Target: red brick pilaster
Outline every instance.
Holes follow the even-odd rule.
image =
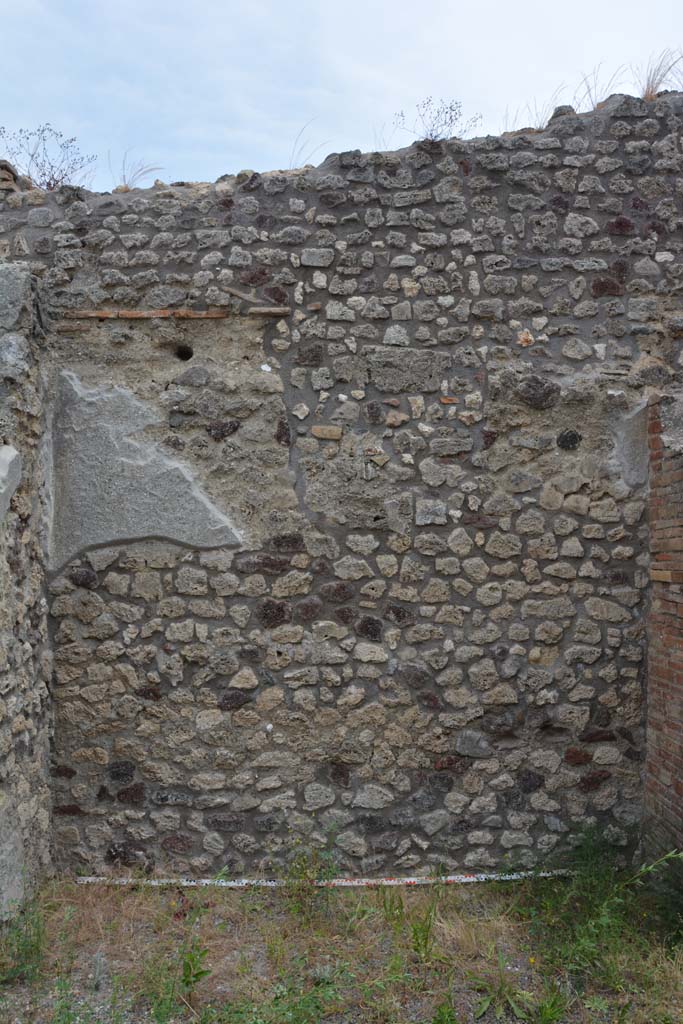
[[[646,844],[658,848],[683,847],[683,453],[667,449],[663,443],[661,418],[662,398],[656,397],[650,401],[648,432],[650,459],[650,487],[649,510],[651,562],[651,594],[648,627],[647,751],[645,774]]]

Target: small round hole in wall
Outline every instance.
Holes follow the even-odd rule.
[[[175,349],[175,354],[177,358],[183,361],[189,361],[193,357],[194,353],[191,346],[184,344],[179,344]]]

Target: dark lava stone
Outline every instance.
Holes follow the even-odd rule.
[[[332,784],[347,788],[350,783],[350,767],[345,763],[338,761],[330,761],[327,766],[327,777]]]
[[[320,594],[323,599],[332,603],[341,604],[345,603],[353,599],[354,595],[354,588],[347,582],[340,581],[338,582],[333,582],[323,585],[320,589]]]
[[[427,783],[431,789],[436,792],[447,793],[451,790],[451,781],[447,775],[434,771],[436,772],[430,772],[427,778]]]
[[[65,805],[58,805],[54,807],[54,812],[59,815],[66,816],[80,816],[86,813],[79,805],[73,804],[69,804]]]
[[[579,788],[584,792],[590,792],[598,789],[601,785],[611,777],[611,773],[606,770],[597,770],[582,777],[579,783]]]
[[[178,833],[164,837],[161,843],[162,847],[168,852],[176,854],[187,854],[193,849],[193,842],[188,836]]]
[[[382,621],[372,616],[364,616],[356,622],[355,631],[359,636],[372,641],[379,641],[382,636]]]
[[[293,532],[278,535],[274,537],[271,542],[276,551],[286,553],[291,553],[302,552],[305,548],[303,535],[298,532]]]
[[[519,778],[519,787],[522,792],[527,793],[531,793],[536,791],[542,787],[544,781],[543,776],[531,770],[525,770],[520,773]]]
[[[212,421],[205,428],[208,435],[215,441],[221,441],[227,438],[236,432],[239,428],[240,424],[238,420],[233,419],[224,421]]]
[[[437,695],[431,691],[424,690],[418,693],[417,698],[418,703],[431,710],[439,710],[443,707],[441,701]]]
[[[233,833],[241,831],[244,827],[244,816],[239,814],[224,814],[220,815],[212,815],[206,818],[206,826],[213,831],[227,833]]]
[[[605,229],[608,234],[623,236],[630,235],[635,232],[635,224],[631,219],[624,216],[617,216],[616,218],[605,225]]]
[[[113,781],[122,783],[131,782],[134,778],[136,767],[134,763],[129,761],[117,761],[110,764],[108,768],[108,775]]]
[[[554,382],[532,374],[522,380],[517,386],[517,393],[523,402],[532,408],[539,410],[547,409],[557,404],[560,394],[560,386]]]
[[[145,795],[145,786],[141,783],[136,783],[121,790],[117,793],[116,798],[119,802],[139,805],[143,804]]]
[[[67,574],[69,579],[75,586],[87,589],[95,589],[98,584],[98,578],[97,574],[92,568],[86,567],[73,567]]]
[[[226,690],[221,694],[218,705],[221,710],[228,711],[232,711],[237,710],[252,701],[252,696],[240,690]]]
[[[105,861],[110,864],[131,868],[143,863],[147,869],[151,869],[153,865],[144,850],[137,848],[130,842],[114,842],[107,849],[105,853]]]
[[[359,815],[355,820],[355,824],[359,829],[365,833],[372,832],[378,832],[386,827],[386,819],[379,814],[365,813]]]
[[[415,612],[398,604],[387,604],[385,611],[385,618],[401,626],[410,625],[415,622]]]
[[[554,211],[560,213],[566,213],[570,208],[570,202],[565,196],[557,195],[552,197],[549,204]]]
[[[612,271],[620,283],[624,283],[627,279],[630,267],[628,260],[622,258],[614,261],[612,265]]]
[[[387,823],[393,827],[400,828],[412,826],[415,820],[415,816],[412,810],[407,807],[391,809],[387,816]]]
[[[265,295],[276,305],[284,306],[288,303],[289,297],[287,292],[283,287],[276,285],[268,287],[264,290]]]
[[[276,442],[285,447],[289,447],[291,442],[291,435],[288,421],[284,417],[279,419],[274,436]]]
[[[243,555],[238,557],[235,562],[235,567],[238,572],[249,574],[260,573],[275,575],[285,572],[290,567],[290,561],[285,555],[277,555],[264,552],[256,552]]]
[[[323,363],[325,353],[323,345],[319,343],[312,343],[307,345],[301,346],[297,349],[295,359],[296,364],[300,366],[318,367]]]
[[[191,798],[184,793],[172,790],[155,790],[152,795],[152,800],[156,805],[163,806],[183,806],[192,803]]]
[[[408,797],[410,803],[422,811],[427,811],[431,810],[436,806],[438,799],[437,794],[429,788],[420,788]]]
[[[269,280],[270,274],[266,268],[261,266],[257,266],[242,271],[239,276],[240,282],[246,285],[260,286],[264,284]]]
[[[564,758],[565,762],[572,765],[577,766],[589,763],[592,759],[592,755],[587,751],[574,747],[570,747],[565,751]]]
[[[150,685],[139,689],[136,692],[136,696],[140,697],[141,699],[157,701],[161,700],[161,692],[159,687]]]
[[[431,685],[433,681],[433,675],[424,665],[416,663],[407,663],[401,666],[397,673],[397,677],[400,682],[412,688],[420,688]]]
[[[323,604],[321,600],[314,596],[310,596],[301,600],[294,606],[293,613],[293,621],[300,623],[310,623],[321,617],[323,609]]]
[[[256,615],[260,623],[266,628],[271,629],[290,621],[291,617],[291,612],[289,606],[283,602],[278,601],[271,598],[266,598],[261,601],[256,610]]]
[[[385,415],[385,411],[380,403],[374,400],[366,403],[364,409],[365,416],[368,422],[373,425],[381,425],[384,421]]]
[[[566,429],[559,433],[556,440],[558,447],[564,450],[573,450],[577,449],[581,442],[582,436],[579,432],[573,429]]]
[[[471,759],[458,755],[442,755],[435,760],[434,767],[437,772],[454,773],[461,773],[467,770],[471,763]]]
[[[598,277],[591,283],[591,293],[596,298],[607,296],[620,296],[624,294],[624,288],[623,284],[614,278],[604,277]]]
[[[334,613],[336,618],[345,625],[350,625],[355,619],[356,612],[352,607],[346,606],[345,607],[339,608]]]
[[[74,777],[78,773],[72,768],[65,765],[58,765],[52,769],[51,773],[54,777],[70,779]]]
[[[611,718],[611,714],[608,708],[603,706],[600,706],[594,710],[592,717],[592,723],[597,726],[605,728],[610,724]]]
[[[372,845],[373,849],[380,851],[389,851],[395,849],[400,839],[400,833],[396,832],[383,832],[373,838]]]
[[[280,816],[273,814],[267,814],[265,815],[258,815],[254,817],[254,827],[258,832],[269,833],[277,831],[280,827],[282,823]]]
[[[583,731],[579,737],[582,742],[587,743],[602,743],[615,741],[617,737],[613,731],[609,729],[590,728]]]

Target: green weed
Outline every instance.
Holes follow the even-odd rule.
[[[422,963],[431,960],[434,950],[434,925],[436,917],[437,903],[433,898],[429,903],[425,912],[410,923],[413,950]]]
[[[310,849],[301,848],[289,862],[285,879],[284,890],[288,908],[292,913],[309,918],[325,909],[331,901],[333,889],[316,884],[333,880],[336,876],[336,864],[333,851],[329,849],[320,850],[316,848]]]
[[[459,1019],[457,1018],[450,1002],[444,1002],[437,1007],[432,1018],[431,1024],[460,1024]]]
[[[179,982],[182,993],[188,1004],[193,1007],[197,987],[202,980],[211,974],[211,969],[205,966],[208,949],[201,946],[196,936],[193,936],[189,942],[183,948],[181,952],[181,966]]]
[[[533,1024],[562,1024],[570,1007],[570,999],[565,993],[556,987],[552,987],[534,1004],[532,1018]]]
[[[522,890],[522,901],[518,909],[530,920],[532,933],[543,950],[543,958],[547,966],[585,981],[589,978],[613,989],[620,985],[622,971],[618,959],[627,943],[636,946],[644,944],[644,930],[640,927],[642,920],[642,888],[664,867],[682,856],[674,851],[630,874],[624,874],[615,862],[613,851],[598,839],[594,833],[588,833],[575,851],[572,875],[565,879],[538,879]]]
[[[535,1000],[530,994],[519,989],[511,977],[503,954],[499,950],[497,960],[497,967],[495,971],[485,975],[469,974],[469,980],[475,990],[482,996],[475,1010],[475,1019],[478,1020],[491,1010],[497,1021],[505,1020],[511,1013],[516,1020],[528,1021],[530,1012],[535,1007]]]
[[[32,982],[37,977],[42,964],[45,948],[45,925],[42,911],[36,900],[27,902],[12,919],[0,925],[0,985],[7,985],[19,981]]]
[[[211,1007],[205,1009],[199,1019],[201,1024],[318,1024],[322,1018],[330,1009],[336,996],[334,981],[325,978],[317,979],[311,987],[307,987],[301,979],[289,978],[277,984],[270,999],[260,1004],[249,1002],[236,1003],[219,1008]]]
[[[56,989],[57,997],[55,1002],[52,1020],[52,1024],[99,1024],[94,1019],[91,1011],[83,1006],[79,1008],[74,997],[69,980],[65,978],[59,978],[56,983]]]
[[[393,929],[399,929],[403,926],[405,919],[405,909],[402,892],[399,887],[383,887],[379,888],[379,899],[384,919]]]

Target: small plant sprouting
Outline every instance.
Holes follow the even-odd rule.
[[[197,937],[193,936],[190,942],[185,945],[182,951],[180,981],[180,986],[184,997],[188,1004],[193,1007],[196,990],[200,982],[211,974],[211,969],[205,966],[208,949],[200,945]]]
[[[431,899],[425,912],[410,923],[413,950],[421,962],[428,962],[432,957],[434,950],[434,925],[436,917],[437,899]]]
[[[382,886],[379,891],[382,911],[385,921],[396,930],[400,930],[403,925],[405,918],[405,910],[402,892],[399,887],[389,887]]]
[[[316,118],[311,118],[299,131],[293,141],[289,159],[288,169],[290,170],[309,165],[317,152],[329,143],[329,139],[316,145],[311,145],[311,142],[305,133]]]
[[[439,1004],[435,1011],[431,1024],[459,1024],[459,1020],[456,1016],[450,1001]]]
[[[399,111],[394,117],[395,127],[412,135],[417,139],[434,142],[454,137],[463,138],[481,123],[481,115],[475,115],[463,121],[462,102],[455,100],[435,100],[432,96],[428,96],[416,105],[414,118],[410,121],[404,111]]]
[[[332,881],[336,876],[336,864],[333,850],[328,848],[322,850],[315,848],[309,850],[300,846],[298,851],[288,864],[284,884],[284,889],[289,907],[292,912],[308,917],[329,903],[332,889],[319,883]]]
[[[129,160],[130,150],[126,150],[122,158],[120,167],[116,171],[113,167],[110,154],[108,154],[108,167],[117,191],[129,191],[140,186],[143,181],[162,169],[160,165],[147,164],[143,159]]]
[[[534,1007],[535,1001],[529,993],[520,990],[508,973],[508,967],[503,953],[498,951],[496,971],[482,975],[470,974],[469,979],[476,991],[481,994],[481,999],[475,1011],[475,1019],[479,1020],[490,1010],[497,1021],[504,1021],[511,1013],[515,1020],[529,1021],[529,1013]]]

